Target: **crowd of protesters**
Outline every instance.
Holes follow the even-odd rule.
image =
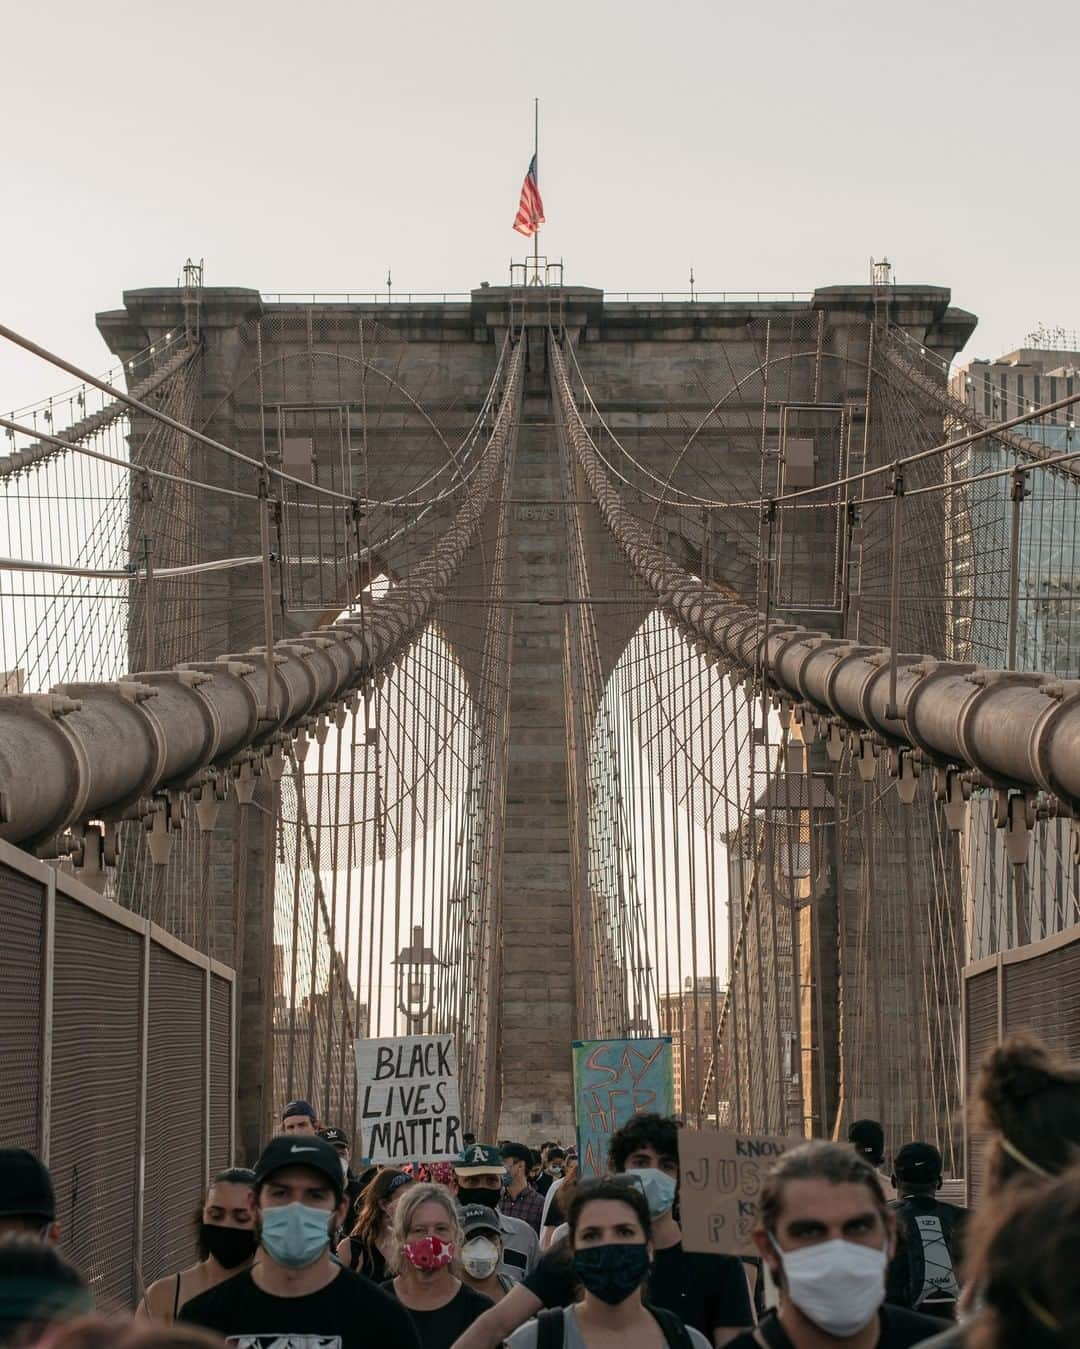
[[[353,1169],[349,1139],[339,1127],[321,1128],[309,1102],[293,1101],[253,1168],[224,1170],[207,1188],[196,1222],[193,1262],[148,1286],[132,1319],[95,1312],[91,1289],[63,1253],[64,1237],[49,1169],[24,1148],[0,1148],[0,1346],[48,1349],[205,1349],[226,1339],[243,1349],[499,1349],[663,1349],[900,1349],[912,1345],[990,1349],[1080,1345],[1080,1158],[1080,1067],[1060,1060],[1035,1039],[1015,1036],[991,1054],[975,1087],[976,1118],[988,1136],[982,1163],[982,1201],[973,1213],[941,1199],[942,1157],[929,1142],[905,1141],[888,1162],[884,1132],[874,1120],[856,1120],[844,1142],[807,1142],[780,1155],[762,1182],[752,1257],[697,1253],[683,1248],[676,1119],[637,1114],[612,1136],[607,1176],[583,1180],[573,1148],[471,1139],[453,1163]]]

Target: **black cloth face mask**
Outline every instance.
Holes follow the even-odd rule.
[[[233,1269],[252,1258],[257,1246],[257,1237],[254,1229],[229,1227],[203,1222],[200,1227],[200,1239],[204,1250],[226,1269]]]
[[[484,1205],[496,1210],[503,1193],[501,1186],[489,1188],[464,1188],[459,1191],[459,1197],[463,1197],[466,1202]]]

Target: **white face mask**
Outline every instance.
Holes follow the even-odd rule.
[[[475,1278],[486,1278],[494,1272],[499,1262],[500,1254],[496,1245],[486,1237],[481,1236],[467,1241],[462,1248],[462,1263],[466,1271]]]
[[[854,1335],[869,1323],[884,1300],[884,1283],[887,1261],[886,1250],[837,1239],[790,1251],[783,1251],[773,1238],[773,1244],[782,1262],[787,1295],[798,1309],[822,1330],[839,1337]]]

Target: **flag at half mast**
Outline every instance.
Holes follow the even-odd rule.
[[[522,187],[518,210],[513,225],[514,230],[527,237],[531,237],[539,231],[540,225],[546,223],[537,178],[537,159],[535,153],[531,160]]]

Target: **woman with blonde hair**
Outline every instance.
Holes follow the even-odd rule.
[[[438,1184],[418,1183],[409,1187],[396,1205],[393,1217],[391,1266],[396,1276],[384,1287],[409,1311],[425,1349],[448,1349],[473,1321],[493,1305],[493,1301],[464,1284],[459,1276],[463,1235],[457,1206],[449,1192]]]

